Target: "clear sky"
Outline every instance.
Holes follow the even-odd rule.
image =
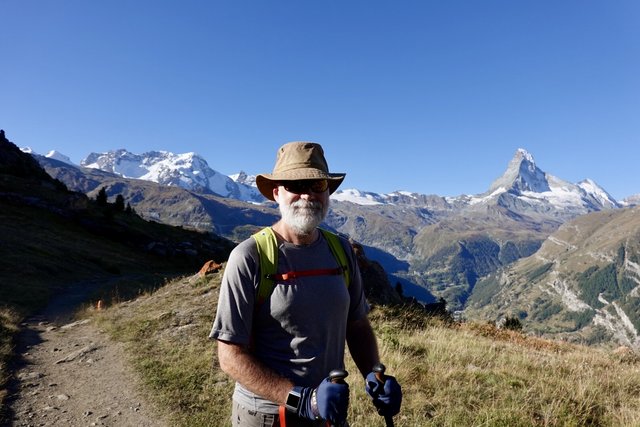
[[[0,125],[12,142],[43,154],[54,148],[78,163],[90,153],[125,148],[135,153],[156,150],[200,153],[212,168],[228,175],[243,170],[251,174],[271,171],[277,147],[291,140],[312,140],[324,145],[332,172],[348,172],[344,187],[383,193],[400,190],[447,196],[482,193],[504,170],[518,147],[529,151],[543,170],[573,183],[591,177],[619,200],[640,191],[640,0],[424,0],[418,1],[268,0],[171,0],[0,0]]]

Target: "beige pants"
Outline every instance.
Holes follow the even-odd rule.
[[[269,414],[247,409],[233,400],[232,409],[231,426],[236,427],[282,427],[280,421],[278,414]],[[294,414],[288,412],[286,422],[286,427],[326,427],[326,421],[323,420],[315,421],[303,419],[298,417]]]

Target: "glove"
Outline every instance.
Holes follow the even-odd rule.
[[[365,388],[367,393],[372,397],[374,406],[378,409],[379,415],[386,416],[393,416],[399,413],[402,400],[402,393],[400,385],[393,376],[384,375],[384,383],[379,382],[374,372],[372,372],[367,375]]]
[[[301,403],[298,410],[298,415],[303,418],[314,420],[321,418],[327,420],[336,425],[341,425],[346,420],[349,401],[349,386],[345,383],[333,383],[327,376],[320,384],[317,388],[307,387],[302,389],[301,394]]]

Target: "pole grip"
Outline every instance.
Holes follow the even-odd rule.
[[[346,370],[342,369],[333,369],[329,374],[329,378],[332,383],[337,384],[345,384],[345,383],[344,379],[348,376],[348,372]],[[341,427],[348,424],[345,423],[347,422],[342,423],[342,426],[336,426],[332,425],[329,421],[326,421],[326,427]]]
[[[376,379],[381,386],[385,386],[384,385],[386,379],[385,375],[386,369],[385,365],[381,363],[377,363],[372,369],[375,374]],[[386,427],[394,427],[394,423],[392,415],[386,415],[384,416]]]
[[[385,365],[381,363],[378,363],[373,366],[373,371],[375,374],[376,378],[379,383],[384,384],[385,380],[385,375],[386,369]]]
[[[348,376],[348,372],[346,370],[340,369],[334,369],[336,370],[332,370],[329,374],[330,381],[333,383],[341,383],[339,384],[345,383],[344,379]]]

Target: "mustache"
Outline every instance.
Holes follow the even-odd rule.
[[[297,200],[299,201],[292,202],[290,206],[295,209],[314,210],[322,210],[323,206],[321,202],[317,201],[301,200]]]

